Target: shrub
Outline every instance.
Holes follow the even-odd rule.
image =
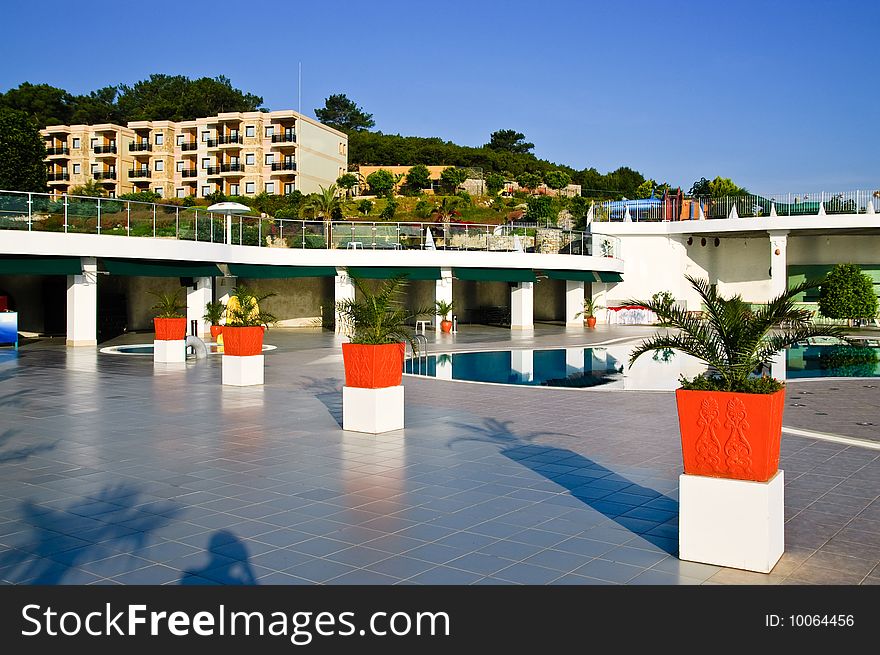
[[[823,316],[834,319],[851,319],[872,318],[877,314],[878,302],[871,277],[861,272],[860,268],[854,264],[836,264],[820,286],[819,309]]]
[[[394,217],[397,209],[398,203],[391,197],[389,197],[385,206],[380,213],[380,217],[384,220],[392,220]]]
[[[358,212],[359,212],[365,216],[369,214],[373,207],[373,202],[367,199],[363,199],[358,203],[357,208]]]

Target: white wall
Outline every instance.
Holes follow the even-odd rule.
[[[297,147],[296,151],[297,169],[297,189],[306,194],[319,191],[319,186],[328,187],[340,176],[340,168],[347,171],[347,155],[339,152],[340,144],[344,143],[347,149],[347,138],[343,135],[303,120],[297,120]]]

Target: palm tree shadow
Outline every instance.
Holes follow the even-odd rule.
[[[3,577],[29,584],[49,585],[63,584],[65,577],[81,563],[95,561],[95,555],[105,552],[108,557],[127,551],[131,553],[144,547],[151,532],[171,522],[182,508],[174,502],[143,502],[142,492],[133,485],[123,484],[106,487],[93,496],[79,500],[63,509],[48,509],[29,500],[21,503],[22,520],[31,526],[32,531],[19,548],[11,548],[0,555],[0,569],[8,569]]]
[[[669,554],[676,555],[678,551],[678,501],[652,489],[635,482],[572,450],[535,442],[539,437],[556,436],[573,436],[550,432],[536,432],[518,435],[509,427],[512,422],[486,418],[481,425],[453,424],[471,435],[456,438],[450,442],[474,440],[502,445],[501,454],[567,490],[571,496]]]
[[[216,531],[212,536],[208,546],[209,562],[202,568],[185,570],[181,576],[179,585],[202,585],[214,582],[226,585],[257,585],[250,563],[247,547],[236,535],[228,530]]]
[[[25,460],[33,455],[53,450],[61,440],[56,440],[50,443],[35,444],[14,449],[0,451],[0,464],[8,462]],[[10,428],[0,434],[0,448],[8,444],[21,430]]]

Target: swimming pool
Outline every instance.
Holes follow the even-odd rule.
[[[706,371],[706,366],[692,357],[669,350],[657,351],[653,356],[645,355],[631,367],[627,366],[632,345],[603,347],[446,353],[406,360],[405,373],[443,379],[500,384],[578,388],[596,387],[607,390],[672,390],[678,387],[680,376],[693,377]],[[785,377],[789,379],[824,377],[880,377],[880,348],[872,347],[825,345],[794,346],[786,352]],[[774,365],[773,376],[782,377],[783,372]]]

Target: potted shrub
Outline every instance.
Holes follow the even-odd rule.
[[[401,384],[405,349],[407,341],[416,352],[418,348],[408,324],[418,316],[432,313],[430,308],[407,310],[398,299],[405,285],[405,276],[399,276],[386,280],[374,291],[360,279],[351,276],[358,297],[337,302],[336,311],[351,341],[342,345],[346,386],[373,389],[397,386]]]
[[[436,309],[435,314],[441,318],[440,326],[443,333],[450,333],[453,325],[452,321],[447,318],[454,309],[454,302],[447,302],[444,300],[439,300],[435,302]]]
[[[596,318],[594,314],[597,310],[605,308],[601,305],[597,304],[591,296],[587,295],[584,299],[583,304],[584,309],[576,314],[575,317],[583,316],[585,326],[589,328],[594,328],[596,324]]]
[[[156,291],[149,291],[154,296],[159,300],[150,308],[155,312],[154,324],[156,341],[168,341],[185,340],[187,328],[185,314],[186,304],[181,298],[179,290],[172,293],[167,293]]]
[[[225,305],[222,302],[216,301],[207,303],[205,307],[205,313],[202,318],[210,325],[210,333],[212,338],[216,339],[222,330],[221,321],[226,311]]]
[[[232,356],[243,356],[258,355],[262,353],[263,337],[268,326],[276,321],[276,317],[260,308],[260,303],[277,294],[271,293],[260,293],[244,285],[238,285],[234,290],[226,309],[226,322],[222,330],[224,354]]]
[[[639,344],[631,353],[630,365],[646,353],[667,349],[682,351],[708,364],[710,371],[691,380],[683,378],[676,394],[685,474],[761,482],[767,482],[778,470],[784,400],[784,383],[767,376],[756,377],[755,373],[768,367],[779,351],[797,342],[816,336],[843,337],[840,327],[809,323],[810,312],[795,307],[795,297],[818,284],[810,281],[797,285],[755,310],[738,296],[723,298],[707,281],[685,276],[705,305],[702,319],[660,299],[648,301],[632,300],[627,303],[642,305],[655,312],[663,324],[678,331],[657,333]],[[773,329],[780,324],[790,325],[788,329]]]

